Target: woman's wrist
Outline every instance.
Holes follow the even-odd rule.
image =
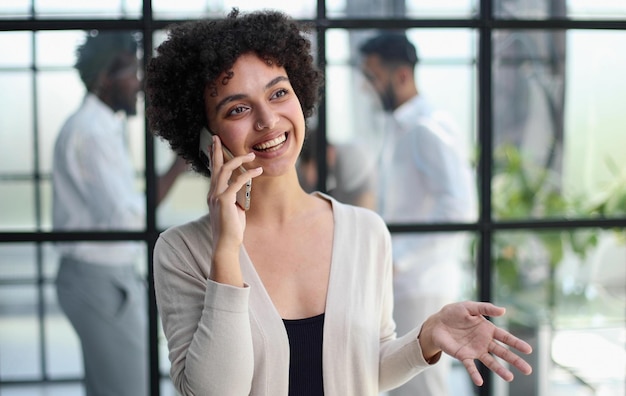
[[[435,364],[441,358],[442,351],[435,343],[433,339],[433,328],[436,321],[436,313],[427,318],[423,324],[419,334],[417,338],[421,348],[423,357],[428,364]]]
[[[243,287],[243,278],[239,262],[239,251],[235,252],[229,249],[227,250],[219,250],[219,249],[213,252],[211,264],[211,270],[209,276],[210,279],[216,282],[239,287]]]

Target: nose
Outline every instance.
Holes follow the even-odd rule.
[[[259,131],[265,128],[272,129],[276,126],[280,118],[278,114],[272,109],[270,105],[263,105],[258,108],[258,117],[256,122],[255,127]]]

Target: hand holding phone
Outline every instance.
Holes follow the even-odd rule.
[[[201,160],[211,173],[212,171],[211,157],[208,149],[212,146],[213,142],[211,133],[205,128],[203,128],[200,134],[199,155]],[[251,179],[236,193],[236,202],[242,209],[247,210],[250,208],[251,192],[251,187],[252,181]],[[226,146],[222,145],[223,154],[227,161],[232,159],[235,157]],[[246,170],[243,166],[239,166],[238,171],[242,174],[246,172]]]

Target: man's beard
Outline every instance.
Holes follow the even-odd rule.
[[[113,103],[115,111],[122,111],[129,116],[133,116],[137,114],[137,96],[130,97],[126,97],[120,93],[114,97],[114,103]]]
[[[382,107],[385,112],[392,112],[396,107],[395,92],[391,84],[388,84],[384,91],[379,94],[380,98]]]

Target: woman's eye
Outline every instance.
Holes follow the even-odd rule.
[[[272,96],[272,98],[279,98],[284,96],[288,94],[288,90],[286,89],[279,89],[279,90],[275,92]]]
[[[243,113],[247,108],[243,106],[237,106],[229,111],[228,115],[237,115]]]

